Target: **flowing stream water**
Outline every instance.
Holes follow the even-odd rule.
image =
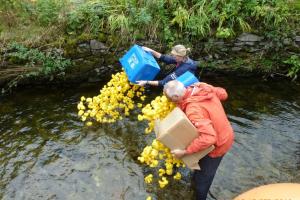
[[[150,144],[155,134],[145,136],[144,131],[146,123],[137,121],[137,115],[140,111],[136,109],[131,116],[113,124],[97,124],[91,127],[86,127],[77,116],[77,104],[81,96],[94,96],[98,94],[102,84],[86,84],[77,87],[45,88],[33,88],[20,90],[7,97],[1,97],[0,102],[0,199],[9,200],[14,199],[28,199],[113,200],[123,199],[130,200],[141,200],[150,195],[156,199],[166,200],[183,199],[193,199],[193,194],[190,182],[190,173],[188,169],[181,171],[184,175],[181,181],[172,182],[164,189],[159,189],[157,185],[149,186],[144,183],[144,176],[150,170],[136,160],[145,145]],[[235,132],[235,142],[232,149],[223,159],[215,177],[208,199],[229,200],[249,189],[263,184],[283,182],[293,182],[300,183],[300,89],[299,84],[281,80],[269,81],[246,77],[235,78],[220,76],[202,78],[203,81],[226,88],[229,94],[229,99],[225,102],[224,106]],[[148,101],[159,95],[161,91],[156,90],[148,95]]]

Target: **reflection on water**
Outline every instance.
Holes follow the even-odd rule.
[[[76,105],[81,95],[93,96],[97,94],[101,87],[94,85],[77,88],[53,89],[33,89],[20,91],[10,96],[0,100],[0,199],[103,199],[108,200],[120,199],[137,200],[144,199],[150,194],[158,199],[192,199],[192,191],[190,187],[190,175],[189,170],[183,171],[184,179],[179,182],[171,182],[167,189],[162,190],[158,188],[146,186],[142,177],[150,170],[139,164],[136,158],[146,144],[153,140],[153,133],[150,137],[143,134],[145,124],[136,120],[137,109],[132,116],[114,124],[103,125],[99,124],[91,128],[84,127],[77,117],[77,110]],[[221,164],[211,188],[211,193],[219,200],[231,199],[238,194],[253,187],[263,184],[279,182],[300,182],[300,118],[300,88],[298,84],[280,81],[268,82],[248,78],[232,79],[222,77],[204,78],[202,80],[225,87],[229,93],[230,98],[224,105],[236,134],[235,143],[231,151],[226,155]],[[160,92],[156,91],[148,101]]]

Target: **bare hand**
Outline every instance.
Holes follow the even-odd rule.
[[[145,86],[147,83],[147,81],[143,80],[139,80],[141,81],[136,81],[136,83],[140,86]]]
[[[142,47],[144,51],[151,52],[152,52],[154,51],[150,48],[144,46]]]
[[[180,158],[186,154],[186,150],[179,149],[175,149],[170,152],[174,155],[172,156],[175,156],[176,158]]]

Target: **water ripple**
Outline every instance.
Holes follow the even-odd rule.
[[[171,182],[167,189],[161,191],[157,186],[147,187],[144,183],[143,176],[152,170],[145,167],[136,160],[143,147],[152,141],[154,134],[145,136],[144,131],[146,123],[136,121],[137,109],[132,116],[113,124],[100,124],[87,128],[77,117],[76,105],[81,95],[90,96],[97,94],[100,86],[96,86],[89,91],[80,89],[40,91],[40,93],[35,90],[21,92],[0,103],[0,199],[103,199],[107,200],[122,199],[138,200],[145,199],[148,193],[158,199],[191,199],[192,193],[190,186],[190,170],[182,170],[183,180],[179,182]],[[235,132],[235,142],[230,152],[224,157],[211,188],[211,193],[219,199],[227,200],[248,189],[264,184],[278,182],[300,182],[299,168],[300,164],[300,134],[299,130],[300,118],[299,89],[289,86],[283,91],[280,84],[268,83],[264,82],[239,80],[233,83],[231,79],[224,82],[230,92],[230,99],[225,103],[225,107]]]

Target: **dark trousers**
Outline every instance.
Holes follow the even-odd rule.
[[[199,163],[201,170],[195,170],[193,174],[193,181],[195,189],[196,195],[196,200],[206,200],[209,189],[212,183],[218,167],[223,157],[212,158],[207,155],[200,160],[199,159]]]

